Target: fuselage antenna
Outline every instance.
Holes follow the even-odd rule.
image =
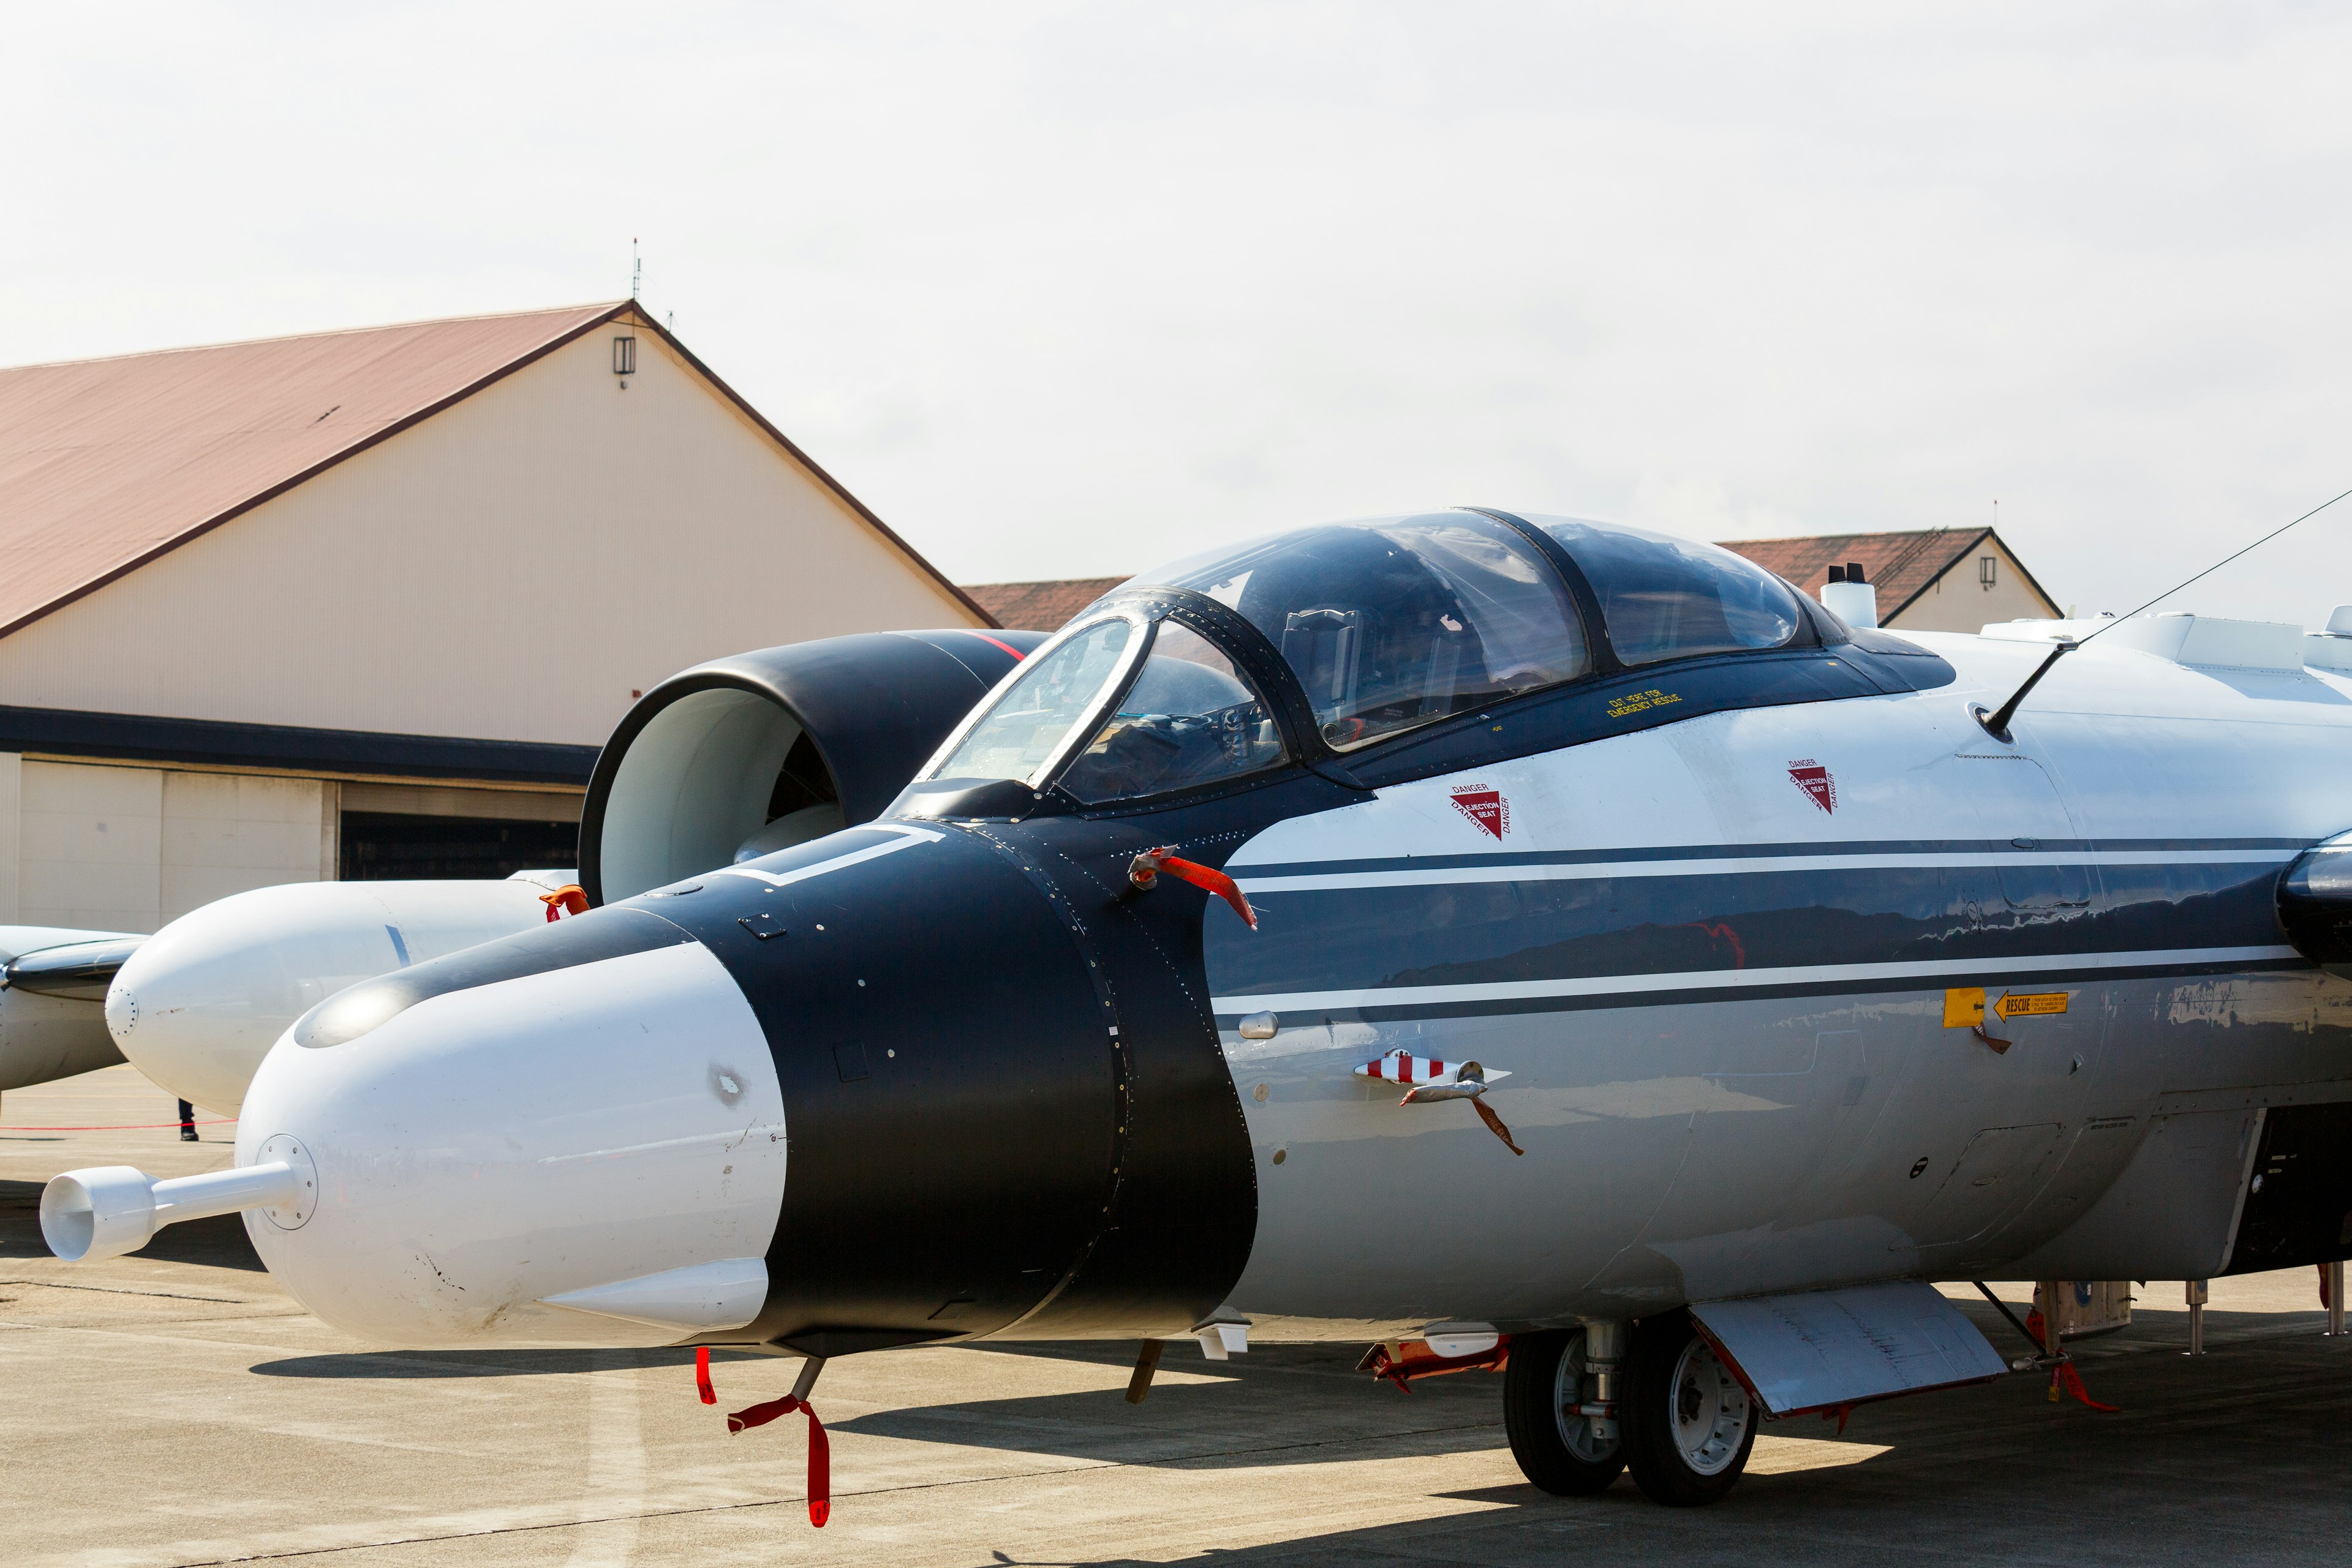
[[[1989,711],[1979,704],[1970,709],[1973,715],[1989,734],[2004,744],[2014,743],[2008,726],[2023,700],[2042,679],[2060,658],[2140,614],[2312,517],[2352,495],[2352,489],[2347,489],[2120,616],[2114,618],[2080,639],[2065,637],[2058,637],[2051,652],[1998,710]]]

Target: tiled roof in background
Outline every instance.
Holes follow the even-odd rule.
[[[1052,632],[1058,629],[1080,611],[1127,579],[1121,576],[963,585],[962,591],[989,613],[1002,628]]]
[[[1722,547],[1741,555],[1817,595],[1832,564],[1862,563],[1868,581],[1876,586],[1881,623],[1895,616],[1943,574],[1970,556],[1984,541],[1994,540],[2013,563],[2017,558],[1990,528],[1838,534],[1721,542]],[[2048,597],[2019,563],[2019,569],[2036,594]],[[2055,604],[2050,603],[2051,615],[2060,614]]]

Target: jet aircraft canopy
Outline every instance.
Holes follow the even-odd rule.
[[[1762,568],[1711,544],[1568,518],[1513,518],[1453,510],[1306,527],[1187,559],[1134,579],[1079,616],[954,741],[927,778],[1018,779],[1041,791],[1052,782],[1086,805],[1139,798],[1239,778],[1290,758],[1273,706],[1220,638],[1233,635],[1184,605],[1189,594],[1216,602],[1262,634],[1298,683],[1322,743],[1343,753],[1454,715],[1604,670],[1788,645],[1806,624],[1793,591]]]

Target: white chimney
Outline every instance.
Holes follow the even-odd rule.
[[[1828,570],[1828,580],[1820,595],[1820,602],[1850,626],[1874,628],[1878,625],[1874,586],[1866,581],[1864,566],[1858,562],[1832,566]]]

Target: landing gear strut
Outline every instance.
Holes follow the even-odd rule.
[[[1504,1398],[1507,1432],[1515,1458],[1530,1482],[1558,1496],[1589,1495],[1607,1489],[1626,1466],[1623,1444],[1613,1422],[1593,1412],[1601,1408],[1588,1353],[1589,1330],[1582,1327],[1513,1337],[1505,1374]],[[1602,1328],[1622,1342],[1623,1324]]]

